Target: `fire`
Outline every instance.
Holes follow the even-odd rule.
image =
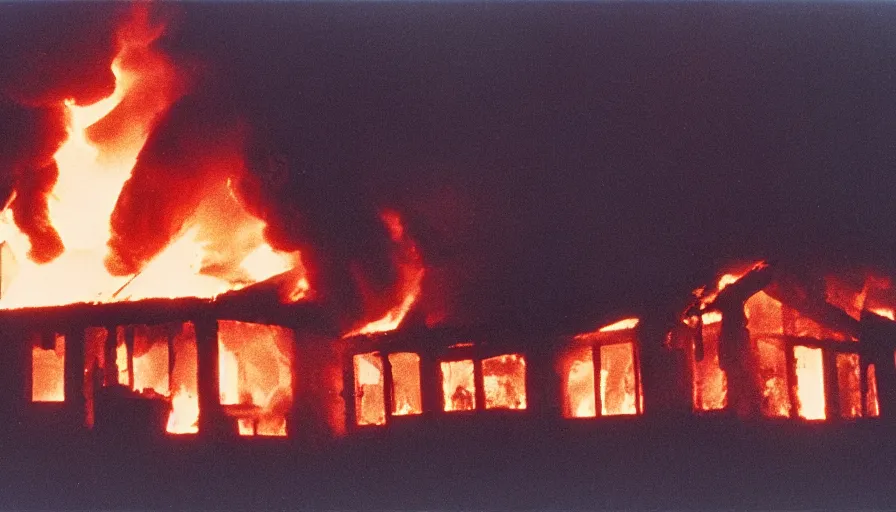
[[[840,406],[840,414],[843,418],[852,419],[862,416],[861,377],[860,359],[858,354],[837,354],[836,359],[838,378],[838,394]]]
[[[391,395],[391,416],[417,415],[422,413],[422,405],[420,367],[420,357],[417,353],[403,352],[388,354],[388,368],[381,354],[374,352],[353,355],[355,409],[356,423],[360,425],[383,425],[387,423],[386,409],[387,405],[386,398]],[[391,371],[391,390],[386,390],[386,374]]]
[[[596,417],[595,398],[595,390],[594,369],[591,349],[587,348],[571,355],[569,369],[565,372],[567,376],[565,394],[564,415],[568,417]]]
[[[286,436],[286,416],[292,406],[292,347],[294,342],[292,331],[281,327],[232,321],[219,321],[219,373],[220,401],[229,415],[236,418],[240,435]]]
[[[385,425],[384,380],[382,361],[378,353],[362,354],[353,356],[355,379],[355,397],[358,425]]]
[[[111,275],[104,262],[112,234],[110,221],[123,188],[156,121],[184,93],[183,80],[173,62],[151,45],[161,35],[163,27],[149,25],[146,6],[137,6],[132,20],[118,34],[119,51],[111,66],[117,82],[113,95],[92,105],[80,106],[65,101],[69,137],[54,156],[59,176],[48,197],[49,220],[65,247],[61,255],[41,264],[31,259],[31,241],[17,226],[11,208],[0,213],[0,240],[4,241],[3,262],[4,281],[0,309],[57,305],[81,302],[107,302],[154,297],[213,297],[301,266],[300,254],[275,251],[263,238],[264,223],[247,213],[234,195],[212,195],[182,230],[161,253],[142,267],[134,276]],[[238,236],[243,254],[223,260],[215,245]],[[230,173],[242,172],[243,162],[235,160],[231,169],[222,169],[222,187]],[[299,299],[309,287],[301,275],[298,287],[287,295]],[[101,143],[91,140],[91,130],[101,127]],[[222,262],[230,265],[230,271],[221,272]]]
[[[867,393],[865,399],[866,412],[868,417],[877,417],[880,415],[879,408],[877,382],[875,365],[869,364],[867,371]]]
[[[485,395],[485,409],[526,409],[526,362],[524,356],[517,354],[508,354],[482,360],[483,384]]]
[[[719,349],[721,330],[722,313],[715,311],[702,314],[702,337],[704,352],[704,357],[700,362],[693,358],[694,394],[694,405],[699,410],[707,411],[723,409],[727,404],[727,374],[720,368]]]
[[[39,402],[64,402],[64,382],[65,338],[60,335],[54,335],[53,347],[45,349],[41,347],[40,339],[33,340],[32,345],[32,401]]]
[[[364,334],[371,334],[395,330],[400,324],[420,295],[425,269],[422,258],[419,252],[415,241],[408,236],[398,213],[387,209],[381,216],[398,251],[397,263],[399,271],[399,283],[401,298],[399,302],[394,306],[381,318],[365,325],[359,329],[348,333],[346,337]]]
[[[420,357],[416,353],[390,353],[389,360],[392,371],[393,386],[392,395],[392,414],[396,416],[422,414],[421,382],[420,371]]]
[[[729,286],[737,282],[749,273],[756,270],[765,268],[769,265],[764,261],[758,261],[740,269],[722,275],[717,282],[714,289],[707,290],[705,286],[694,290],[693,295],[699,300],[699,310],[703,310],[716,299],[721,292]],[[689,323],[687,318],[684,323]]]
[[[593,417],[597,415],[596,397],[600,397],[600,416],[641,414],[642,410],[638,378],[640,370],[636,363],[636,344],[635,329],[639,323],[639,318],[627,318],[588,333],[576,335],[574,341],[591,343],[592,347],[573,347],[560,362],[559,372],[565,380],[564,393],[564,416],[569,417]],[[599,395],[596,394],[595,384],[599,385]],[[600,380],[595,382],[596,374]]]
[[[627,318],[606,326],[599,329],[598,332],[604,333],[609,332],[622,331],[632,329],[636,327],[639,322],[639,318]]]
[[[474,410],[476,406],[475,401],[476,389],[474,375],[474,364],[472,360],[462,360],[458,361],[445,361],[440,363],[442,378],[444,411],[469,411]]]
[[[814,420],[826,419],[823,361],[822,349],[797,346],[793,349],[796,366],[796,392],[798,401],[797,408],[798,414],[805,419]]]
[[[166,431],[173,434],[193,434],[198,433],[198,428],[197,424],[199,413],[198,397],[194,394],[187,391],[185,387],[181,387],[171,398],[172,410],[166,426]]]
[[[619,343],[600,346],[600,366],[601,416],[638,414],[638,405],[636,401],[636,377],[637,367],[635,369],[633,347],[631,343]]]
[[[887,318],[890,320],[896,320],[896,314],[894,314],[894,309],[890,308],[875,308],[870,310],[871,312],[885,318]]]

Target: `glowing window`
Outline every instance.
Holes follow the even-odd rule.
[[[769,417],[789,417],[791,413],[791,406],[787,376],[787,356],[785,351],[775,339],[757,339],[754,346],[757,357],[757,372],[755,376],[762,394],[760,407],[762,414]]]
[[[169,396],[169,365],[168,342],[164,332],[161,328],[138,325],[134,327],[134,351],[133,358],[134,380],[134,390],[147,395]]]
[[[485,409],[526,409],[526,363],[523,356],[516,354],[508,354],[482,360],[483,384],[485,395]]]
[[[167,324],[149,326],[145,325],[118,326],[114,331],[113,341],[115,345],[114,359],[107,366],[106,349],[108,330],[103,327],[87,327],[84,332],[85,345],[84,372],[85,423],[89,427],[93,427],[95,420],[95,396],[106,386],[122,386],[146,398],[169,401],[170,407],[166,427],[167,433],[176,434],[198,433],[199,410],[197,390],[197,357],[195,328],[191,322],[176,322]],[[126,342],[127,336],[133,336],[133,351],[129,355]],[[133,379],[128,368],[130,359],[133,370]]]
[[[358,425],[385,425],[384,381],[382,360],[378,353],[357,354],[353,358],[355,390],[356,421]]]
[[[198,426],[199,406],[198,402],[197,347],[195,327],[193,323],[188,322],[181,324],[170,324],[166,326],[169,330],[167,334],[172,340],[174,363],[170,369],[171,409],[166,428],[166,432],[174,434],[190,434],[198,432]]]
[[[836,356],[838,391],[840,410],[841,417],[849,419],[857,418],[862,416],[862,406],[860,364],[860,360],[858,354],[847,354],[843,353]]]
[[[575,336],[573,341],[580,344],[570,349],[560,361],[559,371],[563,380],[563,413],[565,417],[596,417],[599,409],[601,416],[636,415],[643,411],[643,404],[636,350],[636,328],[639,322],[638,318],[628,318],[593,331]]]
[[[474,374],[474,364],[472,360],[440,362],[445,411],[469,411],[475,409],[475,396],[476,392]]]
[[[240,435],[286,436],[286,417],[292,406],[292,347],[295,341],[291,330],[280,326],[223,320],[218,322],[219,376],[220,402],[229,416],[236,418]]]
[[[600,366],[601,414],[604,416],[634,414],[638,413],[635,369],[633,347],[631,342],[600,346]]]
[[[702,360],[697,360],[696,354],[692,353],[693,375],[693,393],[694,405],[697,410],[706,411],[724,409],[727,405],[727,375],[720,367],[719,349],[722,315],[718,313],[707,313],[702,316],[702,334],[703,356]]]
[[[64,336],[57,334],[45,339],[38,333],[31,335],[32,353],[32,402],[63,402],[65,398],[64,393],[64,376],[65,342]],[[44,344],[49,342],[49,346]]]
[[[118,384],[131,388],[132,386],[128,364],[128,355],[125,330],[125,326],[118,326],[116,330],[116,352],[115,367],[117,371]]]
[[[595,386],[593,352],[591,347],[579,347],[568,354],[564,360],[562,374],[565,378],[563,413],[565,417],[596,417],[595,398]]]
[[[414,353],[395,353],[388,356],[392,374],[392,414],[397,416],[418,414],[422,413],[421,381],[420,370],[420,357]]]
[[[876,378],[876,372],[875,365],[869,363],[867,370],[867,381],[866,404],[867,417],[879,417],[879,411],[878,392]]]
[[[824,385],[823,354],[821,348],[811,348],[803,346],[794,346],[794,351],[796,383],[797,407],[798,414],[803,418],[811,420],[825,419],[825,394]]]

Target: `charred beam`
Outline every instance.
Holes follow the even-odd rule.
[[[200,410],[198,423],[200,436],[212,439],[219,439],[225,437],[226,426],[224,410],[220,403],[219,369],[218,364],[218,325],[216,319],[202,316],[195,319],[194,323],[196,331],[197,355],[197,391]]]
[[[761,391],[759,390],[754,377],[755,373],[755,365],[752,347],[746,325],[746,319],[742,304],[731,304],[723,312],[719,349],[720,355],[720,366],[727,372],[728,384],[728,398],[730,406],[737,415],[744,418],[754,418],[759,416]]]
[[[64,397],[70,416],[70,426],[74,431],[83,426],[85,419],[85,402],[84,395],[85,363],[84,359],[85,349],[85,333],[83,327],[73,326],[64,333],[65,352],[64,363]]]

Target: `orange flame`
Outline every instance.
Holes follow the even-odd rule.
[[[172,410],[166,428],[167,432],[174,434],[191,434],[198,433],[198,427],[197,423],[199,414],[198,397],[181,387],[172,397]]]
[[[797,346],[794,349],[794,357],[796,364],[796,391],[798,402],[797,412],[802,418],[812,420],[821,420],[826,418],[823,361],[822,349]]]
[[[64,375],[65,341],[63,336],[55,335],[54,347],[46,350],[37,345],[32,347],[32,401],[39,402],[64,402]]]
[[[422,259],[415,242],[407,235],[398,212],[387,210],[380,215],[388,230],[391,238],[401,253],[398,261],[401,297],[400,301],[381,318],[371,322],[356,330],[349,333],[346,337],[365,334],[371,334],[391,331],[397,329],[419,296],[425,271]]]
[[[597,331],[603,333],[608,332],[622,331],[635,328],[639,322],[639,318],[627,318],[601,328]]]
[[[752,271],[764,268],[768,265],[765,261],[758,261],[736,271],[722,275],[716,284],[715,289],[707,291],[705,286],[694,290],[693,293],[699,300],[699,309],[703,310],[718,297],[719,294],[727,287],[735,283]],[[691,324],[687,321],[690,319],[685,319],[685,323]]]
[[[595,365],[599,364],[600,415],[605,416],[639,414],[642,410],[636,383],[640,370],[637,366],[635,358],[636,342],[634,331],[640,320],[634,317],[624,319],[590,332],[574,336],[574,341],[587,342],[599,341],[595,348],[576,346],[563,358],[560,369],[561,377],[565,379],[564,394],[564,416],[569,417],[593,417],[597,415],[595,387]],[[613,338],[608,339],[608,332]]]
[[[64,252],[52,262],[39,264],[29,259],[30,241],[17,227],[11,209],[0,212],[0,241],[4,242],[3,266],[4,280],[0,309],[68,304],[78,302],[109,302],[155,297],[210,297],[263,280],[301,265],[299,252],[285,253],[274,250],[263,240],[264,223],[250,215],[234,196],[215,199],[209,208],[220,213],[194,217],[168,247],[134,276],[112,276],[103,264],[111,234],[110,219],[125,183],[130,177],[139,152],[145,143],[156,119],[170,107],[182,93],[178,71],[168,57],[154,49],[152,43],[162,32],[161,28],[149,26],[145,6],[138,6],[132,21],[119,32],[119,51],[111,66],[117,85],[111,96],[92,105],[78,106],[68,100],[64,105],[68,115],[68,138],[54,156],[59,171],[58,178],[48,199],[49,219],[64,244]],[[212,239],[227,239],[236,235],[233,229],[217,227],[217,221],[226,217],[228,227],[236,227],[244,254],[236,259],[231,272],[210,274],[205,269],[217,263],[218,254],[210,247]],[[88,138],[87,130],[116,109],[127,109],[128,124],[99,146]],[[301,298],[309,285],[300,278],[300,285],[288,294],[288,298]],[[241,169],[242,162],[236,161],[234,170]]]
[[[695,407],[699,410],[707,411],[723,409],[727,404],[727,373],[720,367],[719,348],[721,330],[722,314],[717,311],[710,311],[702,315],[703,328],[702,333],[704,356],[700,362],[694,357],[692,361],[693,367],[693,398]]]
[[[896,320],[896,314],[894,314],[894,309],[890,308],[876,308],[871,310],[871,312],[880,316],[886,318],[890,320]]]
[[[236,418],[240,435],[286,436],[286,416],[292,404],[292,354],[293,336],[292,331],[283,327],[234,321],[219,321],[219,375],[220,401],[229,415]]]

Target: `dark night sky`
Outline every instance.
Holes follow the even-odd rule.
[[[797,262],[866,263],[893,267],[896,237],[896,6],[883,4],[591,4],[428,4],[228,3],[175,7],[164,46],[179,62],[194,65],[204,76],[188,99],[203,116],[216,109],[251,119],[267,149],[284,155],[290,166],[289,184],[268,194],[271,201],[296,204],[302,221],[283,219],[283,231],[319,252],[334,274],[345,274],[353,261],[374,270],[383,245],[375,208],[389,205],[404,213],[431,268],[424,291],[427,308],[447,307],[463,322],[515,322],[536,317],[551,325],[572,322],[606,309],[683,295],[729,262],[761,257]],[[63,35],[52,45],[45,42],[54,27],[75,25],[59,10],[76,11],[85,26],[106,26],[89,5],[0,5],[0,64],[5,64],[0,86],[9,87],[28,47],[45,45],[47,54],[96,43]]]

